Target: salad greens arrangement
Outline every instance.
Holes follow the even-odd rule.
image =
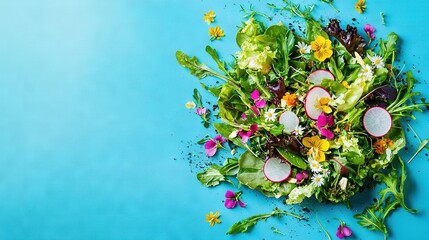
[[[214,77],[224,81],[219,85],[210,87],[202,83],[203,87],[217,98],[219,110],[217,116],[220,121],[213,124],[216,131],[234,145],[245,150],[237,159],[227,159],[223,166],[213,165],[196,177],[204,186],[212,187],[236,177],[240,184],[256,190],[269,197],[286,197],[286,204],[299,204],[306,198],[314,197],[320,201],[335,203],[347,203],[352,196],[366,188],[372,187],[374,182],[385,184],[377,202],[355,216],[359,224],[371,230],[379,230],[386,236],[388,232],[385,223],[386,216],[399,206],[412,213],[417,213],[406,205],[403,191],[406,177],[404,164],[398,153],[406,144],[401,120],[408,117],[414,119],[412,111],[419,111],[428,104],[415,100],[419,93],[413,91],[414,79],[410,70],[404,75],[394,66],[398,37],[395,33],[390,33],[386,40],[379,39],[378,49],[369,48],[355,27],[347,26],[345,30],[341,28],[339,22],[332,18],[326,27],[311,17],[308,9],[302,13],[297,6],[289,5],[287,10],[306,19],[306,36],[299,35],[281,23],[267,26],[251,17],[237,31],[236,41],[240,49],[235,55],[234,63],[228,64],[221,59],[215,49],[207,45],[206,50],[217,65],[218,71],[210,68],[195,57],[191,57],[180,51],[176,53],[177,61],[199,79]],[[272,213],[255,216],[235,224],[227,233],[231,234],[248,231],[258,220],[285,213],[276,210]]]

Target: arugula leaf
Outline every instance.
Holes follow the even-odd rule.
[[[206,85],[205,84],[200,82],[201,87],[202,87],[208,92],[212,94],[214,95],[212,96],[219,97],[219,95],[223,85],[218,86],[214,87],[210,87]]]
[[[202,100],[202,96],[201,95],[197,89],[194,89],[193,93],[193,97],[196,102],[198,107],[203,108]]]
[[[276,207],[277,208],[274,208],[272,212],[267,214],[263,214],[255,215],[240,221],[232,225],[227,232],[227,234],[234,234],[246,232],[251,230],[259,221],[264,220],[264,221],[269,218],[274,216],[277,217],[281,217],[284,215],[289,215],[299,219],[304,219],[303,217],[290,212],[284,211]]]
[[[209,46],[206,46],[206,51],[213,59],[217,64],[219,69],[223,71],[226,75],[229,75],[229,73],[227,69],[226,68],[226,63],[220,60],[218,55],[216,51],[216,50]]]

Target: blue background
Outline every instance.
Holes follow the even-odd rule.
[[[375,192],[365,192],[352,202],[352,209],[309,201],[303,205],[310,207],[310,213],[302,212],[302,206],[284,207],[280,200],[263,198],[260,194],[243,187],[243,200],[249,205],[244,209],[226,209],[223,204],[225,190],[235,187],[226,184],[210,189],[202,187],[195,176],[211,159],[205,158],[202,146],[194,143],[206,135],[214,135],[214,129],[204,129],[196,115],[183,104],[192,99],[192,89],[199,86],[197,80],[175,62],[175,50],[182,50],[214,67],[204,49],[207,43],[215,48],[229,61],[236,50],[235,33],[242,20],[239,3],[248,8],[251,2],[255,9],[273,15],[263,1],[139,0],[71,0],[9,1],[1,0],[0,8],[0,239],[185,239],[326,239],[315,221],[316,213],[333,238],[338,224],[334,217],[344,219],[354,232],[352,239],[383,239],[381,234],[368,231],[358,226],[352,216],[371,202]],[[400,66],[413,70],[420,82],[416,89],[424,91],[427,87],[429,55],[426,11],[429,7],[429,2],[422,0],[368,1],[366,14],[360,15],[354,10],[354,0],[340,1],[335,0],[335,4],[341,12],[337,13],[326,4],[318,3],[315,16],[339,17],[345,24],[354,22],[361,31],[365,23],[374,24],[377,37],[385,37],[389,31],[396,31],[401,38]],[[426,149],[408,166],[407,199],[409,205],[420,210],[418,215],[412,215],[400,209],[387,219],[392,239],[418,238],[425,235],[428,221],[427,204],[429,200],[428,159]],[[310,221],[301,221],[288,217],[261,222],[249,233],[233,236],[224,235],[231,224],[254,214],[270,212],[275,205],[305,215]],[[220,25],[225,31],[226,37],[220,41],[210,42],[207,25],[202,19],[203,14],[212,8],[217,14],[215,25]],[[429,138],[427,129],[429,118],[427,113],[422,113],[412,124],[422,138]],[[205,214],[211,211],[220,211],[222,223],[211,228],[205,221]],[[417,140],[410,133],[408,149],[400,154],[407,160],[418,146]],[[290,22],[290,17],[277,15],[274,21]],[[387,25],[382,26],[379,14],[385,12]],[[271,227],[279,229],[285,236],[272,232]],[[214,101],[208,96],[204,94],[205,100]],[[219,156],[213,162],[222,162]]]

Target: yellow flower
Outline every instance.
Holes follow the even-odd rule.
[[[204,14],[203,19],[207,24],[209,24],[215,21],[214,20],[214,19],[216,16],[215,12],[211,10],[208,11],[208,12]]]
[[[217,40],[224,36],[224,33],[222,29],[218,26],[210,28],[209,29],[209,35],[211,36],[211,40]]]
[[[220,223],[222,221],[218,219],[219,217],[219,212],[216,212],[214,215],[213,212],[208,213],[210,214],[206,214],[206,222],[209,222],[210,224],[210,226],[214,226],[216,223]]]
[[[341,84],[347,89],[351,88],[350,87],[349,84],[345,81],[342,81]]]
[[[322,111],[328,114],[332,112],[332,110],[330,106],[328,106],[329,102],[330,102],[330,98],[320,98],[316,104],[315,107],[319,109],[322,109]]]
[[[196,104],[192,101],[190,101],[186,103],[185,106],[186,108],[190,109],[194,109],[196,106]]]
[[[384,138],[380,139],[376,139],[378,140],[374,143],[375,152],[379,154],[381,154],[385,153],[386,149],[393,146],[393,141],[388,138]]]
[[[358,0],[355,4],[355,8],[358,13],[362,14],[365,10],[366,9],[365,0]]]
[[[329,39],[325,39],[325,38],[321,36],[317,36],[315,40],[311,42],[311,47],[314,52],[315,50],[314,57],[321,62],[332,56],[333,52],[331,46],[331,42]]]
[[[325,152],[329,150],[330,145],[328,141],[324,139],[320,139],[320,137],[318,136],[314,136],[312,137],[304,137],[302,141],[303,145],[308,148],[310,148],[309,152],[308,150],[308,155],[311,155],[317,162],[321,162],[325,161],[326,157],[325,156]]]

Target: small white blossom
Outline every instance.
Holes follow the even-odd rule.
[[[324,178],[329,176],[330,172],[330,170],[325,168],[322,168],[321,173]]]
[[[372,78],[373,76],[373,72],[371,66],[367,64],[363,65],[361,71],[359,75],[360,75],[367,79],[368,80]]]
[[[321,172],[323,168],[322,167],[320,163],[315,160],[310,160],[310,167],[312,172],[319,173]]]
[[[276,120],[276,116],[275,109],[271,108],[272,109],[268,109],[268,111],[264,113],[265,121],[274,121]]]
[[[380,68],[384,68],[385,65],[381,56],[375,55],[373,56],[368,56],[368,57],[371,61],[371,62],[377,69]]]
[[[303,42],[298,42],[296,46],[298,48],[298,52],[301,54],[309,54],[311,50],[311,46],[306,44]]]
[[[319,187],[323,185],[324,183],[324,179],[322,175],[320,174],[317,174],[313,175],[311,179],[312,179],[312,184],[317,187]]]
[[[306,129],[300,125],[296,126],[295,130],[292,132],[299,136],[303,134],[305,132],[302,130]]]

